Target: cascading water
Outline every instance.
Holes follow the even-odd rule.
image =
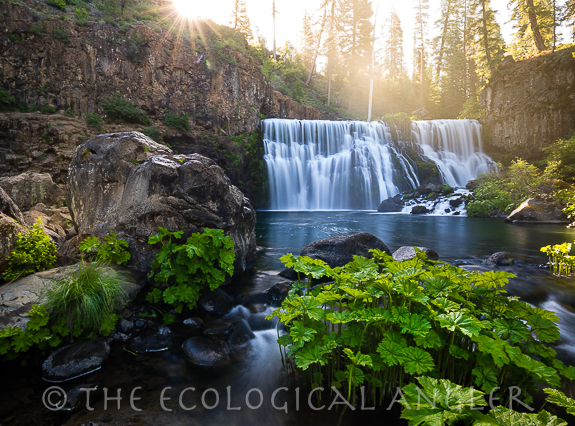
[[[437,120],[412,123],[413,141],[393,141],[389,127],[382,122],[289,120],[283,119],[267,119],[262,122],[264,135],[265,159],[268,172],[272,210],[367,209],[374,209],[381,201],[402,191],[415,188],[420,185],[416,160],[435,163],[443,181],[455,187],[464,185],[480,173],[488,170],[491,160],[481,150],[481,125],[473,120]]]

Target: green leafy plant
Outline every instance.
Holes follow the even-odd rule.
[[[135,64],[139,64],[143,63],[144,59],[148,54],[148,50],[144,47],[147,43],[146,38],[142,34],[135,32],[127,41],[127,46],[125,54],[128,60]]]
[[[102,105],[106,115],[114,120],[118,123],[132,123],[137,124],[150,125],[151,121],[146,112],[136,106],[129,100],[123,98],[118,92],[116,95],[107,101],[104,101]]]
[[[64,27],[60,26],[56,26],[52,31],[52,36],[62,41],[63,42],[67,43],[69,42],[69,38],[67,30]]]
[[[44,31],[44,26],[41,22],[40,24],[35,25],[30,28],[29,32],[38,37],[43,37]]]
[[[184,114],[181,116],[169,112],[165,112],[164,117],[164,123],[170,127],[175,128],[184,132],[190,132],[190,127],[189,118],[188,114]]]
[[[70,108],[69,108],[65,110],[64,115],[67,117],[73,118],[75,115],[72,109]]]
[[[67,9],[65,0],[46,0],[46,3],[55,7],[63,11],[66,11]]]
[[[125,265],[131,257],[130,253],[125,250],[129,245],[126,240],[117,237],[116,233],[111,233],[104,238],[104,242],[101,242],[97,237],[91,236],[84,239],[79,246],[79,250],[85,253],[90,257],[95,258],[101,262],[111,262],[120,265]]]
[[[53,114],[57,111],[56,110],[53,106],[49,105],[46,105],[42,107],[40,111],[43,114]]]
[[[363,385],[362,394],[374,403],[393,396],[398,386],[408,395],[417,397],[416,380],[422,385],[424,393],[437,391],[448,396],[448,404],[440,404],[432,410],[413,412],[406,409],[401,416],[410,420],[410,425],[453,423],[460,420],[468,422],[474,419],[468,404],[482,405],[479,399],[483,392],[497,396],[503,405],[507,405],[510,395],[505,391],[512,386],[521,387],[525,404],[532,404],[539,383],[558,388],[565,381],[575,379],[575,367],[567,367],[557,359],[555,350],[548,345],[559,340],[558,318],[555,313],[534,307],[506,294],[505,285],[515,275],[501,271],[476,272],[464,270],[446,263],[431,261],[416,248],[416,258],[400,263],[378,250],[372,250],[373,259],[354,256],[354,260],[345,266],[332,269],[322,261],[288,254],[280,259],[288,267],[293,267],[300,277],[307,277],[307,284],[298,279],[279,309],[273,312],[285,325],[287,333],[280,336],[278,340],[286,369],[296,371],[305,386],[342,389],[348,400],[352,402]],[[333,281],[312,288],[309,281],[326,277]],[[497,416],[505,418],[508,414],[492,410],[490,422]],[[472,386],[482,391],[467,391]]]
[[[126,301],[126,295],[120,284],[125,278],[118,272],[97,262],[85,264],[81,261],[78,265],[76,270],[55,281],[44,290],[45,305],[56,323],[63,318],[69,330],[70,335],[75,337],[84,331],[89,334],[89,338],[95,338],[99,334],[106,335],[112,331],[118,318],[115,309]]]
[[[4,279],[9,281],[40,271],[52,268],[56,262],[56,246],[47,235],[42,226],[42,222],[39,217],[34,225],[25,233],[19,232],[16,245],[8,259],[9,266],[3,274]]]
[[[171,232],[164,228],[158,227],[159,233],[149,237],[149,244],[161,244],[160,250],[152,264],[152,271],[149,278],[154,278],[157,287],[146,296],[149,302],[157,303],[161,301],[169,305],[173,305],[179,314],[185,305],[190,309],[194,308],[202,292],[208,288],[213,291],[225,281],[226,275],[232,275],[234,268],[233,264],[235,258],[233,242],[229,236],[225,236],[223,230],[205,228],[202,233],[194,233],[182,244],[175,243],[183,236],[183,231]]]

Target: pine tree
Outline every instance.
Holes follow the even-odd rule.
[[[501,33],[500,27],[495,18],[496,11],[491,8],[489,0],[474,0],[471,7],[475,14],[475,18],[471,24],[472,32],[477,35],[473,38],[474,43],[475,59],[474,65],[478,72],[481,85],[483,85],[494,72],[504,56],[505,48],[504,42]]]
[[[575,0],[567,0],[565,7],[563,11],[562,18],[563,20],[571,25],[572,35],[572,39],[574,43],[575,41]]]
[[[340,0],[339,4],[340,14],[340,48],[345,59],[345,63],[349,84],[348,111],[351,111],[356,90],[356,78],[359,72],[366,69],[369,65],[370,52],[371,52],[372,27],[371,18],[373,14],[371,3],[367,0]]]
[[[383,61],[384,71],[388,78],[394,81],[398,79],[402,75],[404,63],[403,48],[403,32],[401,26],[401,22],[395,8],[392,8],[390,15],[386,22],[386,30],[385,47]]]
[[[336,4],[336,0],[326,0],[327,11],[326,22],[326,41],[324,46],[325,54],[327,58],[327,106],[329,110],[331,100],[331,94],[333,74],[339,61],[338,42],[338,29],[337,20],[338,18]]]
[[[315,35],[312,27],[312,23],[311,18],[306,9],[304,12],[304,17],[302,23],[302,27],[300,31],[300,43],[301,41],[300,51],[302,59],[304,66],[309,67],[311,63],[314,56]]]
[[[553,0],[511,0],[514,5],[512,18],[516,23],[515,27],[517,31],[514,35],[515,42],[510,46],[514,57],[519,58],[523,58],[545,50],[553,44],[553,40],[554,28],[559,24],[554,20],[553,5]]]
[[[322,5],[323,11],[323,17],[321,21],[319,32],[317,36],[317,40],[315,44],[315,48],[313,51],[313,57],[311,61],[310,71],[309,72],[308,77],[306,81],[306,86],[309,86],[313,73],[314,73],[317,59],[320,50],[322,38],[324,31],[326,23],[327,12],[330,1],[334,0],[325,0],[323,6]],[[314,40],[310,40],[309,46],[312,46]]]
[[[247,12],[245,0],[233,0],[232,21],[233,28],[243,34],[245,38],[249,41],[253,38],[250,22]]]
[[[427,11],[429,8],[428,0],[414,0],[415,19],[414,26],[414,51],[413,60],[414,66],[413,81],[419,81],[420,85],[420,107],[423,107],[424,93],[423,95],[424,81],[424,73],[427,57],[427,53],[425,48],[427,37],[427,21],[429,16]]]

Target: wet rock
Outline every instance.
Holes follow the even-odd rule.
[[[281,305],[281,303],[287,296],[293,285],[293,282],[289,281],[283,281],[276,284],[270,288],[267,292],[267,301],[269,305],[273,306],[277,306]]]
[[[65,381],[88,374],[99,369],[110,353],[110,347],[107,341],[102,339],[92,341],[82,342],[66,346],[59,349],[52,353],[44,362],[42,366],[44,380],[52,382],[60,382]]]
[[[446,184],[443,185],[439,187],[441,193],[447,195],[447,194],[451,194],[455,192],[455,188],[452,187]]]
[[[425,206],[418,205],[413,207],[410,213],[413,214],[426,214],[431,212],[432,210],[429,209]]]
[[[373,256],[368,249],[378,249],[391,255],[391,252],[383,241],[371,234],[363,232],[358,233],[343,235],[315,241],[305,246],[301,252],[301,256],[308,256],[315,259],[320,259],[327,263],[332,268],[345,265],[353,260],[353,255],[362,256],[370,258]]]
[[[131,321],[121,318],[118,323],[118,326],[120,330],[124,333],[129,333],[134,327],[134,323]]]
[[[455,211],[453,214],[453,216],[455,216],[460,215],[460,211]]]
[[[445,213],[450,213],[451,211],[451,209],[447,208],[445,209],[444,210]]]
[[[220,167],[212,160],[197,154],[175,156],[170,149],[137,132],[126,132],[100,135],[79,146],[69,167],[68,178],[68,204],[79,233],[93,233],[102,237],[112,232],[128,241],[131,258],[128,265],[147,273],[159,249],[156,245],[148,245],[148,236],[157,232],[160,226],[172,231],[184,230],[184,238],[207,227],[221,229],[234,241],[235,258],[234,273],[239,274],[253,267],[256,256],[255,229],[255,212],[248,200],[231,182]]]
[[[461,205],[464,201],[462,198],[453,198],[455,199],[450,199],[449,202],[450,206],[455,209],[456,208]]]
[[[220,288],[216,288],[214,291],[208,292],[205,296],[200,299],[199,304],[205,311],[219,315],[224,315],[230,311],[233,305],[231,297],[224,291]]]
[[[292,269],[294,268],[286,268],[281,271],[280,271],[278,275],[284,278],[286,278],[294,281],[298,279],[298,274]]]
[[[209,372],[213,372],[218,371],[230,366],[231,360],[229,356],[222,345],[201,336],[195,336],[186,340],[182,346],[183,353],[192,366],[202,371]]]
[[[404,203],[400,194],[398,194],[393,197],[391,197],[381,202],[377,210],[379,212],[399,212],[404,208]]]
[[[22,211],[31,209],[34,206],[39,203],[47,205],[61,207],[65,199],[64,191],[56,184],[52,180],[51,176],[46,173],[28,172],[14,176],[0,178],[0,185]]]
[[[486,260],[486,263],[492,265],[505,266],[514,265],[515,263],[513,256],[510,253],[506,252],[497,252],[493,254]]]
[[[245,320],[241,320],[236,322],[232,324],[232,330],[227,340],[228,346],[232,354],[245,347],[255,336],[248,324]]]
[[[466,185],[466,189],[471,190],[473,190],[479,187],[479,184],[477,180],[469,180]]]
[[[416,253],[413,246],[402,246],[392,254],[394,260],[399,261],[410,260],[416,257]],[[426,247],[416,247],[427,255],[430,260],[439,260],[439,254],[433,250]]]
[[[73,412],[77,411],[86,407],[86,401],[88,392],[84,389],[91,389],[98,390],[98,385],[91,383],[93,384],[85,384],[79,385],[67,392],[66,397],[66,403],[62,410],[65,411]],[[92,390],[91,394],[93,403],[93,396],[94,394]]]
[[[430,183],[421,191],[425,194],[430,194],[435,192],[439,192],[437,185]]]
[[[211,321],[206,324],[205,325],[202,333],[207,336],[224,336],[229,334],[231,330],[232,323],[228,321],[216,320],[218,321]]]
[[[145,327],[147,324],[147,322],[146,321],[142,319],[139,319],[135,321],[135,324],[136,328],[140,329]]]
[[[194,333],[200,332],[203,328],[204,326],[204,322],[201,318],[195,317],[191,318],[188,318],[183,321],[184,326],[185,326],[187,331]]]
[[[113,340],[117,342],[125,342],[129,340],[129,336],[125,334],[120,332],[116,332],[115,334],[114,332]]]
[[[525,201],[504,220],[509,223],[545,223],[568,224],[570,221],[562,210],[562,205],[552,197],[544,194],[539,194]]]
[[[147,335],[143,336],[144,337],[138,336],[134,337],[127,345],[129,350],[138,353],[159,352],[167,349],[171,346],[173,334],[169,328],[164,325],[160,325],[154,330],[150,330]]]

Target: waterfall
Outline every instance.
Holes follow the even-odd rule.
[[[418,175],[418,163],[427,162],[436,165],[443,182],[455,187],[464,185],[478,174],[488,170],[491,161],[481,150],[481,125],[473,120],[442,120],[412,122],[412,140],[394,141],[386,124],[378,122],[268,119],[262,122],[265,152],[264,159],[268,170],[271,210],[369,209],[374,209],[383,200],[405,190],[416,188],[422,183]]]

